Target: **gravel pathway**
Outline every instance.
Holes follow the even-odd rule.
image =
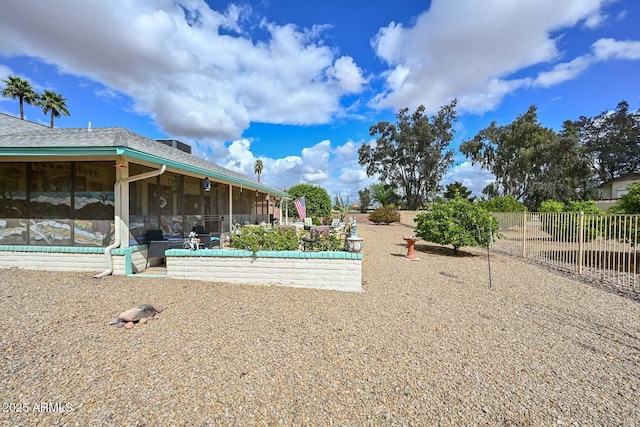
[[[149,278],[108,277],[98,281],[88,274],[66,274],[0,269],[0,331],[2,425],[21,426],[44,425],[118,426],[155,425],[261,425],[552,426],[640,426],[640,303],[513,258],[492,254],[493,284],[489,289],[486,253],[472,249],[454,257],[448,249],[418,242],[419,261],[405,260],[406,246],[401,237],[413,231],[406,225],[377,226],[359,223],[358,232],[364,239],[364,294]],[[106,324],[121,311],[142,303],[168,306],[158,319],[128,330]]]

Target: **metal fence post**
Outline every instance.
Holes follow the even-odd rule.
[[[526,259],[526,243],[527,235],[526,237],[527,221],[527,212],[526,209],[523,213],[523,224],[522,231],[523,229],[522,236],[522,257]]]
[[[582,275],[583,271],[584,255],[584,237],[585,233],[584,232],[585,222],[584,220],[585,216],[584,212],[581,211],[579,215],[579,232],[578,265],[578,275]]]

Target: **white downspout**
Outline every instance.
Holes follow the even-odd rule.
[[[166,170],[166,165],[163,165],[159,170],[153,171],[122,179],[117,180],[114,186],[114,196],[116,212],[115,213],[115,239],[114,243],[105,248],[105,253],[107,260],[107,269],[101,273],[97,274],[94,278],[102,278],[113,273],[113,265],[112,250],[121,246],[121,218],[122,214],[121,209],[123,201],[121,200],[122,188],[122,184],[127,184],[131,182],[149,178],[163,174]]]

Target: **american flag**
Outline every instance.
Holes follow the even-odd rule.
[[[302,221],[306,218],[306,207],[305,200],[304,196],[294,200],[293,202],[295,206],[299,216]]]

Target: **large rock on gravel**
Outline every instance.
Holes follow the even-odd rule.
[[[112,319],[109,323],[118,325],[119,327],[121,323],[133,322],[137,322],[143,319],[147,319],[152,318],[163,310],[160,306],[157,308],[149,304],[143,304],[125,311],[119,314],[116,318]]]

